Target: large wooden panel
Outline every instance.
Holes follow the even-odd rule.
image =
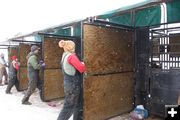
[[[128,71],[132,71],[134,66],[133,63],[134,62],[133,57],[133,46],[132,42],[133,38],[133,32],[111,28],[107,28],[89,25],[84,25],[84,58],[86,65],[88,69],[87,73],[90,74],[101,74],[117,72]]]
[[[17,55],[17,59],[19,57],[18,53],[19,51],[19,47],[17,46],[10,46],[12,47],[8,47],[8,57],[9,67],[12,61],[11,57],[15,55],[16,57]],[[17,76],[19,80],[19,71],[17,75]],[[21,90],[21,88],[18,89]]]
[[[160,48],[159,47],[159,40],[154,40],[156,41],[152,41],[152,43],[153,47],[152,45],[153,58],[155,58],[159,57]]]
[[[31,49],[31,45],[29,44],[20,43],[19,48],[20,46],[19,52],[20,56],[19,57],[20,64],[19,77],[20,84],[19,85],[19,89],[22,90],[26,90],[28,87],[28,80],[27,65],[27,60],[26,58],[29,53],[30,53]],[[40,61],[41,53],[41,49],[39,52],[38,58]],[[36,45],[39,46],[40,48],[40,45]]]
[[[20,67],[19,72],[19,90],[26,90],[28,87],[28,76],[27,67]]]
[[[45,38],[44,43],[44,60],[46,64],[46,69],[51,68],[56,69],[60,67],[60,63],[63,52],[63,49],[61,48],[59,48],[58,43],[61,39],[53,38]]]
[[[84,89],[83,87],[84,94],[84,98],[83,111],[85,120],[103,120],[116,115],[121,114],[125,112],[131,111],[133,108],[134,83],[133,75],[134,76],[133,70],[134,68],[134,47],[133,43],[134,37],[133,32],[120,29],[103,27],[96,26],[85,24],[84,27],[84,60],[86,64],[87,68],[87,76],[84,81]]]
[[[31,45],[27,44],[25,44],[21,43],[19,46],[20,48],[19,52],[20,56],[19,61],[20,61],[21,67],[23,67],[27,66],[27,59],[26,58],[29,53],[31,50]]]
[[[8,60],[10,64],[12,60],[11,59],[12,56],[16,55],[18,58],[18,52],[19,48],[16,46],[17,47],[13,46],[15,47],[8,47]]]
[[[170,52],[180,52],[180,34],[177,36],[173,36],[169,37],[170,48]],[[180,54],[177,55],[180,56]]]
[[[129,73],[125,73],[115,74],[100,76],[90,76],[84,79],[84,120],[104,120],[110,117],[127,112],[132,110],[133,108],[133,97],[134,85],[133,74],[134,73],[130,72]]]
[[[54,99],[64,97],[64,93],[63,80],[63,75],[61,70],[59,69],[46,69],[44,72],[44,83],[43,88],[44,86],[43,90],[44,98],[45,101]]]

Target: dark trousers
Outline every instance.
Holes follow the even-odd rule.
[[[79,76],[72,76],[64,75],[64,88],[65,96],[64,105],[59,115],[57,120],[68,120],[71,116],[73,113],[73,120],[78,120],[79,106],[78,108],[79,104],[79,100],[80,90],[79,80]]]
[[[22,103],[29,101],[29,99],[32,94],[35,90],[37,88],[38,88],[40,92],[42,89],[42,82],[39,77],[39,70],[35,70],[32,72],[33,71],[29,72],[28,74],[28,78],[29,80],[27,92],[26,91],[25,95],[22,100]],[[32,68],[30,69],[32,70]]]
[[[7,72],[5,67],[1,67],[0,70],[0,84],[2,84],[2,79],[4,75],[5,78],[4,83],[7,84],[8,82],[8,77]]]
[[[17,76],[14,76],[9,78],[9,82],[7,88],[6,89],[6,93],[10,93],[12,86],[13,88],[14,84],[17,90],[18,91],[19,91],[18,86],[19,86],[19,82]]]
[[[22,103],[27,102],[32,94],[35,90],[37,86],[37,80],[33,79],[30,79],[28,84],[28,88],[27,91],[24,96],[22,100]]]

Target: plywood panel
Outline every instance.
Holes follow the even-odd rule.
[[[19,59],[20,63],[19,78],[20,84],[19,86],[20,90],[24,90],[27,89],[28,85],[28,81],[27,66],[27,60],[26,58],[29,53],[30,53],[31,49],[31,45],[30,44],[26,44],[22,43],[18,46],[20,47],[19,50]],[[41,50],[39,51],[38,60],[40,60],[41,54]],[[40,48],[40,45],[36,45],[39,46]]]
[[[153,57],[159,57],[159,51],[160,53],[159,46],[159,41],[161,40],[155,40],[157,41],[152,41],[152,45],[154,45],[152,47]]]
[[[53,38],[45,38],[44,43],[44,60],[46,64],[46,69],[51,68],[55,69],[60,67],[60,63],[63,52],[63,49],[61,48],[59,48],[58,43],[61,39]]]
[[[46,69],[44,72],[44,86],[43,84],[44,89],[43,90],[44,98],[45,102],[46,100],[50,100],[58,98],[64,97],[64,93],[63,80],[63,75],[61,70],[59,69]]]
[[[21,43],[19,46],[20,48],[19,52],[20,56],[19,61],[20,61],[21,67],[23,67],[27,66],[27,59],[26,58],[29,53],[31,50],[31,45],[27,44],[25,44]]]
[[[125,73],[115,74],[100,76],[90,76],[84,79],[84,120],[103,120],[116,115],[126,112],[131,111],[133,108],[133,97],[134,85],[133,74],[134,73],[130,72],[129,73]]]
[[[19,89],[22,90],[26,90],[28,87],[28,76],[27,67],[20,67],[19,72]]]
[[[84,25],[84,60],[88,69],[87,73],[90,74],[100,74],[117,72],[128,71],[132,71],[134,66],[133,64],[134,60],[133,53],[133,46],[132,42],[133,38],[133,32],[111,28],[107,28],[89,25]]]
[[[180,52],[180,35],[176,36],[173,36],[169,37],[170,48],[170,52]],[[180,54],[177,55],[180,56]]]
[[[15,55],[16,56],[18,57],[18,49],[19,51],[18,47],[8,47],[8,54],[9,64],[12,60],[11,61],[11,57]]]

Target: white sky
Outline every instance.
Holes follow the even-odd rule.
[[[8,38],[11,38],[18,34],[23,34],[30,33],[34,31],[44,29],[53,26],[58,25],[62,23],[92,16],[104,13],[105,12],[125,6],[137,3],[146,0],[1,0],[0,3],[0,41],[4,41]]]

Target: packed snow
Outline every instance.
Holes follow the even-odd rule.
[[[25,93],[25,91],[19,92],[16,91],[15,87],[12,88],[12,94],[5,94],[5,90],[7,86],[8,85],[3,85],[5,86],[0,86],[0,120],[57,120],[57,118],[62,108],[63,104],[63,100],[57,100],[49,102],[42,102],[40,98],[38,89],[33,93],[29,100],[32,104],[33,105],[23,105],[22,106],[21,101]],[[127,114],[126,114],[109,119],[110,120],[128,120],[129,116],[128,112]],[[155,117],[156,118],[150,118],[147,120],[162,120]],[[72,115],[71,118],[68,120],[73,120]]]
[[[7,86],[8,85],[3,85],[5,86],[0,86],[0,120],[57,120],[57,118],[61,109],[62,109],[63,104],[63,100],[52,101],[50,102],[42,102],[39,96],[39,92],[37,89],[32,95],[29,101],[33,104],[31,105],[22,105],[21,102],[25,92],[24,91],[20,92],[17,92],[14,86],[12,89],[12,94],[5,94],[5,90]],[[72,120],[72,116],[71,118],[68,120]]]

